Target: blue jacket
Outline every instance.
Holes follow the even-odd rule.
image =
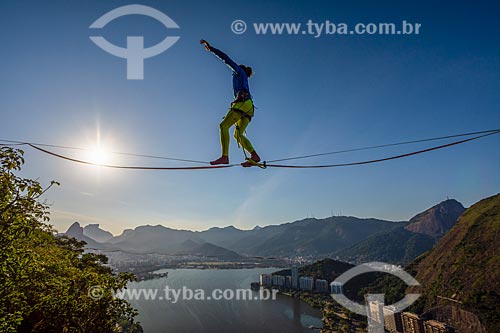
[[[248,77],[245,71],[237,64],[231,59],[230,59],[228,55],[221,51],[213,47],[210,47],[210,51],[225,63],[233,72],[232,76],[233,88],[233,94],[236,99],[239,91],[245,91],[250,93],[248,82]]]

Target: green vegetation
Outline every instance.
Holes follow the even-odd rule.
[[[346,260],[360,263],[374,261],[379,261],[396,264],[407,264],[415,258],[423,253],[432,249],[436,242],[436,238],[428,235],[416,233],[406,230],[403,225],[388,232],[375,235],[350,247],[335,253],[339,257]]]
[[[113,275],[110,268],[106,266],[107,259],[104,255],[83,254],[84,243],[71,238],[54,236],[54,231],[48,223],[49,219],[48,207],[39,200],[45,191],[38,181],[22,178],[17,175],[24,162],[22,151],[0,146],[0,159],[1,164],[0,185],[0,332],[142,332],[140,325],[133,320],[137,312],[124,300],[113,298],[113,292],[125,287],[128,282],[135,278],[132,274],[122,273],[117,276]],[[102,293],[99,299],[91,299],[88,290],[93,286],[100,286]],[[53,181],[49,187],[57,183]]]
[[[355,266],[348,263],[343,262],[327,258],[314,262],[315,263],[299,268],[299,276],[308,276],[312,277],[316,279],[326,279],[330,283],[343,273]]]
[[[462,215],[455,226],[444,236],[433,250],[422,258],[419,262],[412,265],[417,271],[416,279],[423,285],[424,294],[419,303],[419,307],[427,310],[441,304],[441,297],[451,298],[463,303],[462,308],[476,314],[489,332],[495,332],[500,326],[500,283],[500,248],[497,243],[500,238],[500,194],[492,197],[482,200],[471,207]]]

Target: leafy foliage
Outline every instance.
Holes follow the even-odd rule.
[[[23,151],[0,146],[0,160],[1,164],[0,185],[0,332],[142,332],[140,325],[134,322],[134,317],[137,313],[126,301],[113,297],[113,293],[124,288],[128,282],[133,280],[134,276],[129,273],[122,273],[117,276],[113,275],[111,269],[104,265],[108,262],[106,256],[87,253],[85,255],[83,249],[85,243],[72,238],[56,237],[52,228],[48,223],[49,219],[48,206],[41,202],[40,198],[46,190],[58,182],[53,182],[44,190],[38,181],[22,178],[17,175],[24,163]],[[103,292],[99,299],[93,299],[88,291],[93,286],[99,286]]]

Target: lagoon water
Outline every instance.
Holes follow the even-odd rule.
[[[130,283],[129,290],[134,289],[138,290],[144,288],[158,291],[156,299],[152,300],[139,299],[133,300],[126,297],[129,301],[139,312],[137,319],[144,328],[145,333],[180,333],[184,332],[207,333],[244,332],[258,333],[277,332],[298,333],[313,332],[308,328],[311,324],[316,327],[321,327],[321,312],[305,303],[297,299],[283,295],[277,295],[275,300],[180,300],[176,303],[165,299],[165,286],[174,289],[182,290],[183,286],[193,289],[203,289],[206,295],[210,296],[214,289],[235,289],[240,288],[249,289],[250,283],[258,280],[260,274],[272,272],[278,270],[271,268],[263,269],[226,269],[220,270],[186,269],[175,269],[161,270],[157,272],[167,272],[169,277]],[[253,291],[252,296],[258,296],[258,291]]]

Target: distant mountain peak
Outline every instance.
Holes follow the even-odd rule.
[[[212,227],[207,230],[209,231],[241,231],[241,229],[239,229],[233,226],[234,225],[228,225],[230,226],[220,227]]]
[[[461,203],[454,199],[447,199],[419,214],[412,218],[406,228],[408,230],[412,232],[424,234],[435,237],[441,236],[450,230],[455,224],[460,216],[465,211],[465,207]]]
[[[79,239],[81,239],[83,235],[83,229],[80,224],[79,222],[74,222],[68,229],[66,232],[66,234],[76,238]]]
[[[242,256],[235,252],[208,242],[198,243],[192,240],[188,239],[179,245],[178,248],[177,254],[181,254],[186,255],[186,254],[195,255],[205,256],[222,257],[227,257],[238,258]]]
[[[65,234],[68,236],[78,239],[78,240],[85,241],[89,247],[101,247],[101,244],[93,239],[89,237],[84,234],[84,228],[82,227],[81,226],[79,222],[74,222],[68,229]]]
[[[89,224],[83,228],[83,233],[84,235],[89,237],[96,241],[101,242],[105,242],[113,238],[113,234],[111,232],[104,230],[99,227],[99,224]]]
[[[138,231],[139,230],[146,230],[163,229],[169,229],[170,231],[170,228],[164,226],[159,224],[157,225],[150,225],[149,224],[145,225],[137,226],[134,230]]]

